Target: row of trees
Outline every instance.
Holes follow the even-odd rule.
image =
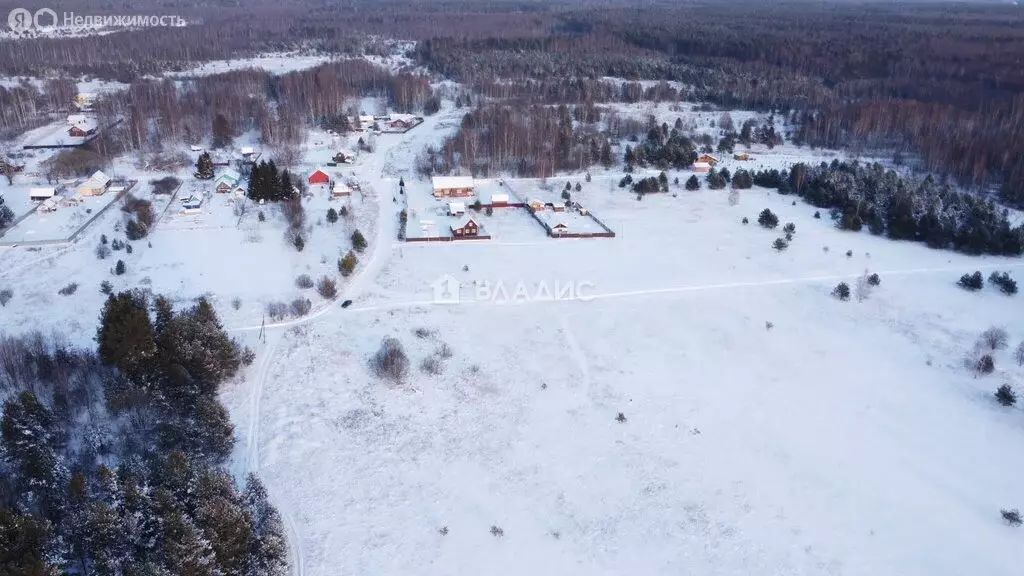
[[[904,177],[876,163],[868,165],[835,161],[814,166],[800,163],[793,165],[789,171],[764,171],[753,174],[753,182],[759,185],[775,187],[782,193],[795,193],[814,206],[831,209],[831,214],[841,228],[857,231],[866,226],[873,234],[886,235],[894,239],[919,241],[938,249],[952,249],[972,254],[1021,255],[1024,251],[1024,225],[1012,225],[1007,210],[980,196],[960,191],[948,182],[941,182],[930,176],[918,181]]]
[[[204,300],[176,312],[168,300],[138,292],[111,294],[102,309],[96,352],[74,349],[60,339],[34,335],[0,338],[0,390],[7,399],[3,405],[0,474],[0,529],[4,574],[228,574],[266,576],[287,574],[286,552],[281,521],[258,478],[250,476],[241,491],[222,467],[234,443],[232,426],[216,395],[219,385],[252,358],[227,336],[210,304]]]

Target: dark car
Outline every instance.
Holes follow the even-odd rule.
[[[350,306],[352,304],[352,300],[346,300],[341,303],[342,308],[346,308]]]

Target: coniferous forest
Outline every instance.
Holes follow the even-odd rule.
[[[166,299],[141,292],[111,293],[101,313],[96,350],[75,349],[58,336],[32,335],[0,338],[0,391],[4,397],[0,441],[0,573],[7,575],[96,574],[159,575],[201,574],[282,575],[289,572],[282,523],[257,476],[250,474],[241,487],[223,468],[234,443],[233,428],[215,393],[252,355],[227,337],[212,307],[204,299],[188,309],[175,311]]]

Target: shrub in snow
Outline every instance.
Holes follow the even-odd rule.
[[[309,299],[297,298],[291,302],[289,309],[293,316],[299,317],[307,315],[311,309],[311,302]]]
[[[271,302],[267,304],[267,315],[273,320],[282,320],[287,314],[288,309],[287,305],[282,302]]]
[[[975,362],[975,370],[980,374],[991,374],[994,370],[994,358],[989,354],[984,354]]]
[[[821,217],[820,212],[816,210],[813,216],[816,219],[820,219]]]
[[[742,220],[742,224],[747,224],[749,223],[749,219],[746,217],[745,216]]]
[[[257,215],[258,217],[258,221],[261,222],[265,222],[266,218],[265,213],[261,210],[259,210]]]
[[[1007,407],[1015,405],[1017,400],[1015,392],[1011,386],[1007,384],[1003,384],[997,388],[997,390],[994,395],[999,404]]]
[[[443,366],[441,360],[434,356],[429,356],[424,358],[420,366],[421,371],[430,375],[440,375],[443,371]]]
[[[740,196],[738,190],[734,189],[731,189],[727,197],[728,205],[731,206],[737,206],[740,201]]]
[[[984,346],[994,351],[1005,349],[1008,345],[1008,334],[1005,329],[998,327],[990,327],[981,334],[981,341]]]
[[[849,258],[853,256],[853,252],[852,250],[848,250],[846,253],[846,256]]]
[[[443,536],[447,535],[449,532],[448,526],[444,526],[438,530],[439,534]]]
[[[876,272],[868,276],[868,284],[871,286],[880,286],[880,277]]]
[[[500,527],[493,525],[492,525],[490,529],[490,533],[494,536],[499,538],[503,537],[504,533],[503,529]]]
[[[108,239],[106,235],[105,234],[101,234],[100,243],[104,245],[105,245],[108,243]]]
[[[785,238],[777,238],[772,245],[775,250],[779,252],[783,251],[788,248],[789,244]]]
[[[383,338],[380,349],[371,357],[370,366],[375,375],[381,378],[390,380],[397,383],[401,381],[409,371],[409,360],[400,341],[392,337]]]
[[[337,298],[337,286],[335,280],[326,276],[322,276],[317,283],[317,290],[321,297],[330,300]]]
[[[242,302],[240,298],[236,297],[234,298],[233,298],[231,303],[233,308],[236,310],[239,310],[241,306]]]
[[[447,343],[442,342],[438,348],[435,352],[437,356],[443,359],[447,359],[453,357],[453,351]]]
[[[301,252],[304,248],[305,244],[305,241],[300,233],[295,233],[292,242],[297,251]]]
[[[351,240],[353,248],[358,252],[362,252],[367,246],[366,240],[358,229],[352,233]]]
[[[759,215],[758,222],[763,228],[773,229],[777,227],[779,220],[777,216],[768,209],[766,207]]]
[[[623,423],[627,421],[627,419],[624,414],[625,413],[619,412],[616,417],[616,421],[620,423]]]
[[[1018,290],[1016,281],[1011,278],[1007,272],[993,272],[989,278],[989,282],[998,286],[1001,292],[1008,295],[1016,294],[1017,290]]]
[[[115,238],[110,244],[111,250],[118,251],[124,248],[125,245],[123,241]]]
[[[333,207],[328,210],[326,217],[327,221],[332,224],[337,222],[339,218],[337,211]]]
[[[786,224],[783,228],[783,230],[785,233],[790,235],[795,234],[795,225],[791,222]]]
[[[1016,527],[1021,525],[1022,523],[1021,515],[1017,509],[1004,509],[1000,511],[1003,519],[1008,525]]]
[[[125,244],[125,249],[126,253],[130,254],[134,252],[133,251],[132,245],[128,244]]]
[[[101,293],[108,295],[112,293],[112,284],[108,281],[105,280],[101,282],[100,289]]]
[[[1024,342],[1021,342],[1015,350],[1014,354],[1014,358],[1019,366],[1024,365]]]
[[[97,246],[95,250],[95,254],[98,259],[102,260],[106,258],[111,254],[111,249],[104,243],[102,243]]]
[[[423,327],[414,329],[414,335],[420,339],[424,339],[433,336],[433,331]]]
[[[314,287],[314,282],[308,274],[302,274],[296,278],[296,286],[301,289],[308,289]]]
[[[115,266],[114,271],[114,275],[123,275],[126,271],[126,266],[123,260],[118,260]]]
[[[850,289],[848,285],[844,282],[840,282],[834,289],[831,294],[842,301],[848,300],[850,296]]]
[[[8,302],[12,299],[13,295],[13,291],[10,289],[4,289],[0,291],[0,306],[6,306]]]
[[[67,296],[74,294],[77,291],[78,285],[77,283],[70,283],[59,290],[58,292],[60,295]]]
[[[984,282],[982,275],[979,270],[971,274],[965,274],[959,279],[958,284],[961,288],[972,291],[980,290],[983,286]]]

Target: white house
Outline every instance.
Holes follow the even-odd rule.
[[[505,193],[494,193],[491,195],[490,204],[492,206],[507,206],[509,202],[509,195]]]
[[[38,188],[31,188],[29,192],[29,197],[31,201],[44,201],[53,198],[56,192],[56,189],[52,187],[42,187]]]

